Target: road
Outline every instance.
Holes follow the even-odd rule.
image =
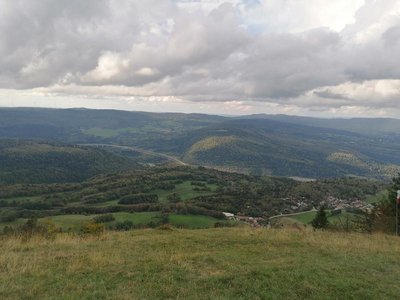
[[[276,215],[269,218],[269,220],[276,219],[276,218],[289,217],[302,214],[312,212],[318,211],[314,208],[312,210],[299,212],[295,213],[285,214]]]
[[[179,165],[183,166],[187,166],[188,164],[177,158],[169,155],[152,151],[132,146],[127,146],[111,144],[79,144],[82,146],[104,147],[108,147],[120,149],[125,150],[130,150],[157,157],[161,157],[173,162],[177,163]]]

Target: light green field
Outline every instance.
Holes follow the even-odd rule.
[[[221,222],[222,221],[209,216],[191,215],[184,215],[173,214],[169,215],[169,222],[173,225],[177,227],[181,227],[193,229],[197,229],[214,227],[215,223],[219,221]]]
[[[157,189],[153,190],[148,194],[157,194],[160,202],[168,202],[167,197],[171,194],[175,192],[179,194],[182,200],[188,200],[198,196],[207,195],[213,194],[217,188],[217,184],[207,184],[207,187],[211,189],[211,191],[195,191],[193,190],[196,186],[191,185],[189,180],[179,184],[176,184],[174,190],[169,190]],[[119,200],[112,200],[114,201],[109,201],[102,203],[89,204],[88,206],[97,206],[101,207],[103,206],[118,205]]]
[[[91,221],[93,217],[94,216],[88,215],[59,215],[57,216],[53,216],[40,219],[39,221],[44,221],[48,220],[53,222],[56,226],[62,228],[63,231],[78,231],[81,226],[86,223]]]
[[[366,201],[371,204],[376,203],[388,197],[388,192],[387,190],[383,190],[374,195],[371,195],[367,196]]]
[[[300,214],[289,217],[302,223],[308,224],[315,218],[316,214],[316,212],[314,211],[310,212],[307,212]]]
[[[285,217],[285,219],[290,219],[294,220],[303,224],[310,224],[311,222],[315,217],[317,212],[313,211],[314,212],[307,212],[293,216]],[[336,223],[344,222],[348,216],[349,219],[353,218],[355,214],[347,212],[343,210],[342,213],[335,215],[331,215],[329,210],[327,210],[326,213],[329,222],[333,224]]]
[[[181,196],[182,200],[188,200],[198,196],[204,195],[208,195],[213,194],[217,187],[217,185],[213,184],[207,184],[207,186],[212,190],[210,191],[196,191],[192,190],[197,186],[191,185],[190,181],[185,181],[185,182],[178,184],[175,185],[175,189],[173,190],[164,190],[160,189],[152,191],[151,193],[154,193],[158,195],[159,199],[159,201],[164,202],[168,201],[167,200],[168,195],[169,195],[175,192],[179,194]]]
[[[0,299],[312,299],[397,299],[400,294],[400,243],[397,237],[377,234],[369,235],[336,233],[307,230],[285,230],[234,228],[200,230],[164,230],[154,229],[107,233],[102,236],[82,238],[64,234],[58,236],[54,241],[37,239],[26,242],[15,239],[2,240],[0,244]]]

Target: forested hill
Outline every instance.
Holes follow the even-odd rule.
[[[0,140],[0,184],[25,183],[53,183],[78,182],[89,178],[98,174],[126,170],[137,166],[129,159],[112,154],[99,149],[75,146],[71,146],[54,143],[14,140]]]
[[[266,119],[233,119],[190,132],[171,143],[175,148],[160,149],[160,151],[180,151],[185,161],[230,170],[256,174],[270,174],[284,176],[294,176],[318,178],[353,175],[380,178],[391,177],[400,172],[400,139],[391,139],[383,137],[372,137],[346,131],[315,127],[282,122]]]
[[[277,115],[257,114],[259,115],[244,116],[243,118],[247,119],[251,118],[256,119],[266,119],[289,123],[323,128],[338,129],[370,136],[393,135],[400,135],[400,120],[392,118],[347,118],[349,119],[341,118],[335,119],[323,118],[303,117],[299,116]]]
[[[322,119],[288,116],[259,115],[236,117],[227,117],[197,114],[129,112],[112,110],[5,108],[0,110],[0,138],[12,138],[35,139],[73,144],[109,144],[130,146],[172,156],[191,164],[251,174],[307,177],[320,178],[344,176],[359,176],[383,179],[391,178],[400,171],[400,119]],[[154,157],[150,160],[142,159],[141,162],[154,162]]]

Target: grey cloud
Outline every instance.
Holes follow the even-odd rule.
[[[306,105],[328,105],[332,107],[354,103],[352,97],[326,89],[347,82],[362,83],[367,80],[400,79],[400,19],[394,15],[390,19],[384,18],[397,2],[392,0],[369,1],[356,13],[356,21],[338,33],[322,27],[298,33],[273,33],[255,34],[247,30],[232,4],[223,4],[209,13],[184,11],[171,0],[110,0],[62,1],[0,0],[0,87],[19,89],[71,85],[83,87],[121,86],[137,88],[137,95],[177,96],[193,101],[253,100],[281,103],[302,102]],[[373,37],[358,41],[359,37],[368,36],[377,23],[381,28]],[[314,98],[308,102],[301,98],[311,91]],[[376,105],[365,98],[363,104],[358,101],[356,105]],[[386,100],[393,104],[394,95]]]

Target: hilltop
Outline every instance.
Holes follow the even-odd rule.
[[[199,230],[138,230],[121,233],[107,233],[99,237],[77,237],[59,234],[54,241],[37,239],[24,242],[14,238],[0,241],[0,296],[4,299],[20,299],[29,295],[33,298],[84,299],[104,298],[123,299],[164,299],[168,298],[201,299],[329,299],[396,299],[400,293],[398,282],[400,275],[400,243],[397,237],[377,234],[370,235],[323,232],[240,228]]]

